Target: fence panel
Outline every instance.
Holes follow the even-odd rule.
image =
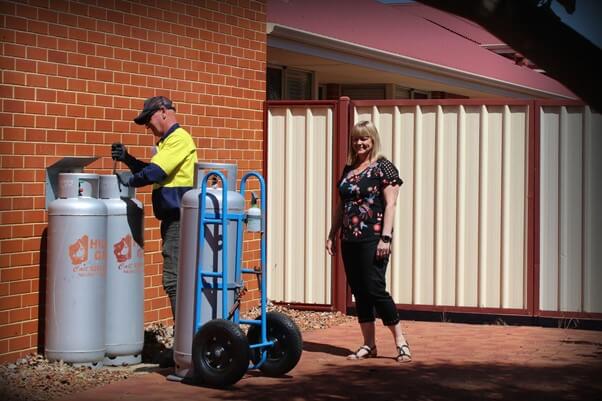
[[[599,175],[602,170],[602,115],[592,112],[589,107],[580,105],[558,105],[542,103],[538,104],[540,133],[540,203],[539,230],[540,234],[539,271],[539,308],[543,315],[560,316],[566,313],[602,313],[602,246],[602,209],[602,182]]]
[[[332,304],[332,272],[331,259],[326,252],[324,246],[331,218],[333,151],[333,106],[315,105],[278,105],[270,104],[267,113],[267,126],[268,228],[267,240],[268,244],[267,260],[268,270],[268,295],[271,301],[293,303],[318,304]]]
[[[530,103],[524,102],[481,104],[477,103],[429,102],[419,103],[384,101],[353,101],[352,121],[372,120],[382,136],[383,154],[397,166],[404,181],[399,198],[394,231],[394,250],[388,278],[390,290],[395,300],[410,309],[414,306],[464,308],[484,308],[488,311],[526,311],[528,304],[527,277],[529,271],[527,263],[527,167]]]

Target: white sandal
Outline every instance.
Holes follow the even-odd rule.
[[[376,345],[372,347],[371,347],[367,345],[363,345],[358,348],[356,352],[351,354],[347,357],[347,359],[352,360],[359,360],[376,357],[377,355],[377,350]]]
[[[408,362],[412,361],[411,353],[410,350],[409,345],[406,341],[406,343],[400,346],[397,346],[398,355],[395,358],[397,362],[401,363]]]

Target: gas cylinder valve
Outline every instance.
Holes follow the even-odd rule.
[[[252,191],[251,196],[251,207],[248,209],[246,218],[247,228],[248,232],[261,232],[261,210],[258,204],[259,198]]]

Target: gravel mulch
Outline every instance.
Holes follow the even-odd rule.
[[[82,367],[74,367],[61,361],[57,362],[49,362],[43,355],[31,354],[13,363],[0,364],[0,400],[7,401],[44,401],[51,400],[113,382],[126,379],[133,375],[147,374],[159,370],[159,361],[161,353],[166,349],[173,347],[173,326],[166,326],[162,324],[150,324],[145,329],[145,342],[142,354],[142,363],[134,366],[92,368]],[[354,317],[344,315],[339,312],[320,312],[296,310],[277,305],[270,305],[268,310],[281,312],[291,317],[302,332],[319,329],[323,329],[356,320]],[[254,318],[259,314],[258,309],[253,309],[243,315],[244,318]]]
[[[275,311],[283,313],[289,316],[297,325],[302,332],[319,329],[323,329],[356,320],[356,317],[345,315],[339,312],[325,312],[305,311],[293,309],[279,305],[268,305],[268,311]],[[259,308],[252,308],[249,312],[242,314],[244,318],[256,318],[259,314]]]

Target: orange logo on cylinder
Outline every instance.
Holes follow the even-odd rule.
[[[88,260],[89,246],[89,239],[87,235],[84,235],[74,243],[69,246],[69,254],[72,264],[76,265],[84,263]]]
[[[118,262],[121,263],[131,259],[132,255],[132,238],[130,234],[124,237],[118,242],[113,245],[115,255]]]

